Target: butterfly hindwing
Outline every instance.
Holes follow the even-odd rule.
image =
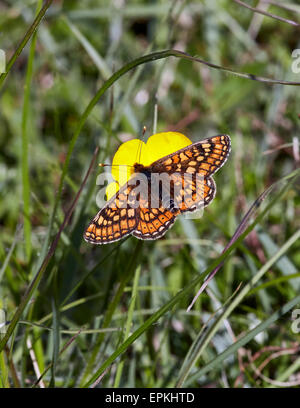
[[[216,186],[214,181],[212,177],[204,178],[187,177],[179,173],[174,173],[171,177],[174,184],[174,201],[176,208],[180,208],[180,212],[185,212],[187,211],[192,212],[200,209],[205,207],[214,199],[216,191]]]
[[[151,209],[141,207],[139,210],[139,222],[136,229],[132,233],[136,238],[143,239],[157,239],[164,235],[168,229],[172,226],[175,221],[176,217],[180,212],[179,210],[171,210],[163,207],[155,208],[149,208]]]
[[[98,213],[91,222],[84,233],[84,239],[90,243],[101,244],[110,243],[118,240],[130,234],[137,226],[137,209],[130,206],[135,202],[134,189],[134,185],[125,185],[117,192],[115,196],[110,199],[106,204]]]

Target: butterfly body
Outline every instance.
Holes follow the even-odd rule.
[[[116,241],[130,234],[140,239],[159,239],[172,226],[178,215],[182,213],[195,211],[206,206],[214,199],[216,187],[212,176],[226,161],[230,152],[230,137],[226,135],[218,135],[190,145],[158,160],[148,166],[138,163],[134,163],[134,173],[129,180],[106,204],[98,213],[89,225],[84,234],[84,239],[88,242],[96,244],[103,244]]]

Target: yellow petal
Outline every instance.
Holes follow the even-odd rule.
[[[134,169],[133,165],[136,163],[140,163],[145,166],[149,166],[155,161],[187,146],[193,143],[186,136],[178,132],[163,132],[152,135],[148,140],[146,144],[142,141],[138,139],[132,139],[122,144],[117,151],[114,156],[112,164],[112,175],[116,182],[108,184],[106,191],[108,201],[119,189],[123,185],[129,180],[130,176],[134,173]]]
[[[107,201],[111,199],[117,192],[119,189],[119,184],[116,182],[113,182],[109,183],[106,189],[106,193]]]
[[[146,166],[150,165],[155,161],[161,158],[177,151],[191,144],[191,140],[184,135],[178,132],[161,132],[163,133],[158,133],[151,136],[146,143],[146,147],[143,151],[142,159],[141,163]]]
[[[113,159],[112,166],[112,176],[119,184],[121,186],[125,184],[133,173],[134,172],[133,165],[138,162],[140,162],[141,154],[143,154],[145,147],[145,143],[138,139],[134,139],[126,142],[121,145],[115,154]]]

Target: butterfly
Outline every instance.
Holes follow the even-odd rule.
[[[216,188],[212,175],[223,166],[229,155],[231,147],[230,136],[221,134],[189,145],[173,153],[154,161],[151,165],[147,166],[138,163],[134,164],[134,173],[126,184],[122,186],[116,194],[110,199],[89,224],[84,234],[84,239],[88,242],[95,244],[104,244],[114,242],[131,234],[137,238],[145,240],[153,240],[162,237],[174,223],[178,215],[187,212],[191,212],[203,208],[209,204],[215,196]],[[169,190],[163,187],[166,183],[160,182],[155,186],[152,180],[163,177],[169,177]],[[157,204],[153,206],[153,198]],[[202,183],[196,183],[199,178]]]

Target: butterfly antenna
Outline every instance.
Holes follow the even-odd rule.
[[[121,166],[129,167],[133,167],[135,166],[123,164],[118,164],[110,165],[112,164],[99,163],[98,166],[101,167],[123,167]]]

